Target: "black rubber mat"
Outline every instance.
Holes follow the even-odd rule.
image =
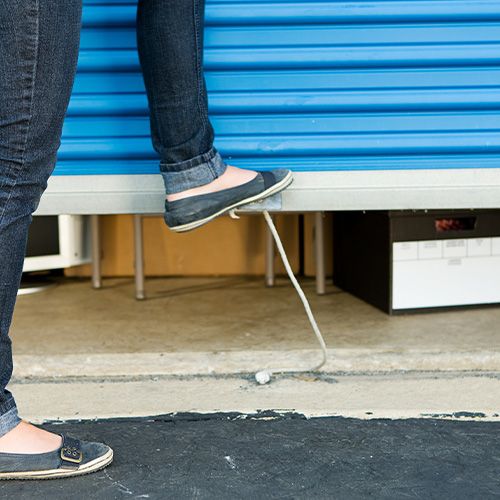
[[[82,439],[102,440],[114,448],[116,461],[107,469],[84,477],[60,480],[28,482],[0,482],[0,497],[7,499],[217,499],[467,499],[500,498],[500,423],[422,419],[398,420],[361,420],[337,418],[306,419],[299,415],[275,416],[267,413],[251,417],[234,414],[198,415],[191,414],[143,419],[107,420],[46,425],[50,430],[70,433]]]

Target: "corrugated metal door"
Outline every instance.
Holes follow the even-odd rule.
[[[500,4],[499,0],[306,1],[206,0],[205,67],[212,123],[216,132],[216,146],[227,160],[235,165],[266,168],[287,164],[296,170],[433,169],[500,167]],[[135,47],[135,0],[84,0],[84,23],[78,74],[63,134],[56,174],[148,174],[157,172],[157,159],[150,142],[146,100]]]

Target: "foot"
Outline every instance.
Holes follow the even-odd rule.
[[[62,444],[62,439],[60,435],[49,432],[39,428],[27,422],[23,421],[16,426],[16,427],[0,438],[0,453],[15,453],[30,454],[51,452],[57,450]]]
[[[175,232],[186,232],[201,226],[221,215],[235,210],[244,205],[254,202],[258,202],[282,191],[288,187],[293,180],[292,172],[288,169],[274,169],[270,171],[257,172],[255,176],[247,182],[217,191],[191,196],[173,201],[165,201],[164,219],[168,227]]]
[[[74,437],[63,434],[60,437],[61,445],[54,450],[42,452],[40,450],[48,447],[46,442],[44,446],[40,445],[37,453],[19,453],[20,447],[16,446],[17,452],[5,453],[0,453],[0,480],[25,479],[50,479],[63,478],[83,475],[98,471],[108,466],[113,460],[113,450],[103,443],[82,441]],[[27,438],[26,432],[35,432],[32,425],[27,424],[30,428],[26,427],[21,434],[21,441]],[[40,434],[34,439],[43,442],[47,437],[50,441],[50,436]],[[34,450],[33,441],[29,440],[26,448]]]
[[[254,179],[257,175],[256,171],[244,169],[228,165],[224,173],[219,177],[210,183],[194,188],[177,193],[167,195],[167,201],[172,202],[187,197],[210,193],[238,186],[246,183]]]

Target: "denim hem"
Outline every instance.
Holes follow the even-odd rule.
[[[18,411],[13,400],[12,401],[13,406],[9,410],[4,413],[0,415],[0,437],[6,434],[17,426],[21,421],[20,417],[18,415]]]
[[[166,194],[172,194],[207,184],[219,177],[225,172],[227,165],[215,147],[212,147],[209,151],[188,160],[182,162],[169,164],[162,162],[160,164],[160,170],[165,186]]]

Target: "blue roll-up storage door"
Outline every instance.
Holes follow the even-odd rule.
[[[268,168],[285,164],[298,171],[376,169],[438,169],[500,167],[500,4],[499,0],[303,1],[206,0],[205,71],[209,93],[210,116],[216,133],[215,144],[225,159],[235,165]],[[83,28],[78,73],[64,129],[56,174],[148,174],[157,172],[157,158],[150,141],[146,99],[136,51],[135,32],[136,0],[84,0]]]

